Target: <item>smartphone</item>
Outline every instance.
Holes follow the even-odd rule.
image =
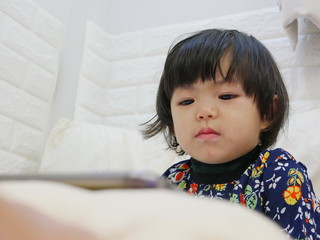
[[[12,174],[0,175],[0,181],[45,181],[58,182],[92,190],[112,189],[117,188],[171,188],[170,184],[159,176],[155,174],[147,172],[133,171],[126,172],[114,171],[106,171],[108,172],[86,173],[75,173],[65,174],[67,173],[59,174],[58,173],[52,174]]]

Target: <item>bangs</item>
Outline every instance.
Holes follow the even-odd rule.
[[[177,87],[181,87],[191,85],[200,79],[204,81],[211,79],[214,81],[218,70],[226,82],[240,82],[242,85],[247,95],[252,95],[254,94],[251,75],[254,71],[255,60],[252,53],[255,49],[245,37],[235,34],[238,31],[221,33],[218,29],[216,33],[211,31],[205,32],[206,31],[194,35],[181,41],[170,50],[167,59],[165,66],[164,73],[167,80],[166,84],[167,92],[167,96],[170,100],[173,92]],[[228,69],[223,72],[221,68],[221,63],[227,60]]]

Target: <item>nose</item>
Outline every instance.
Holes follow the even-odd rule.
[[[200,109],[197,114],[197,118],[198,120],[202,120],[215,119],[217,117],[218,113],[216,109],[208,108],[209,107],[204,107]]]

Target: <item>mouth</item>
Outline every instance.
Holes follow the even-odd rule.
[[[214,130],[210,128],[203,128],[196,134],[196,138],[207,141],[210,140],[217,138],[217,137],[221,135],[220,134]]]

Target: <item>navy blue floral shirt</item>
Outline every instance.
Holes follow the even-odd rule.
[[[241,204],[263,213],[268,217],[277,222],[289,235],[295,239],[304,240],[311,240],[320,239],[320,201],[316,197],[313,190],[312,184],[308,176],[306,167],[301,163],[294,159],[294,157],[283,149],[277,149],[273,150],[266,150],[260,153],[259,157],[252,163],[248,167],[239,178],[229,182],[216,184],[200,183],[195,181],[192,176],[192,160],[185,160],[175,164],[168,169],[162,176],[172,183],[176,184],[178,188],[194,195],[217,199],[226,199],[232,202]]]

